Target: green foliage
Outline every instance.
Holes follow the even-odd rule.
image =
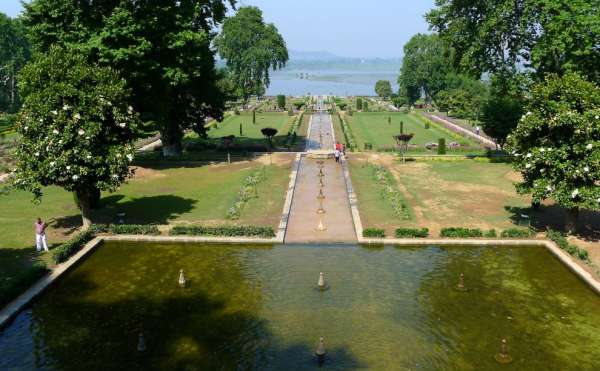
[[[392,89],[390,81],[386,80],[380,80],[376,82],[375,87],[375,91],[378,96],[385,99],[391,96],[393,92]]]
[[[95,224],[91,226],[91,230],[94,233],[104,233],[119,234],[142,235],[160,235],[160,231],[156,225],[150,225],[128,224],[115,224],[105,225]]]
[[[255,124],[256,124],[256,110],[254,110],[256,109],[252,110],[252,123]]]
[[[587,250],[579,248],[579,247],[573,244],[570,244],[566,238],[561,232],[550,229],[548,229],[547,233],[547,237],[554,242],[563,250],[564,250],[571,255],[576,257],[584,261],[589,261],[589,256]]]
[[[19,19],[11,19],[0,12],[0,112],[5,112],[14,113],[20,108],[21,102],[20,96],[18,90],[18,75],[23,66],[27,63],[31,55],[29,43],[26,36],[26,30]]]
[[[530,238],[536,235],[534,231],[530,229],[525,229],[511,228],[502,231],[500,237],[505,238]]]
[[[286,106],[286,96],[284,95],[277,95],[277,105],[279,109],[284,109]]]
[[[491,229],[486,232],[485,231],[484,237],[489,238],[495,238],[497,237],[497,233],[495,229]]]
[[[444,90],[439,91],[434,97],[435,103],[440,111],[447,112],[454,117],[461,118],[477,119],[481,110],[487,91],[486,86],[480,81],[467,76],[449,72],[446,77]]]
[[[241,212],[250,199],[258,197],[257,189],[257,185],[262,182],[265,178],[265,169],[262,167],[258,168],[250,175],[245,179],[239,192],[232,206],[227,210],[226,217],[227,219],[236,220],[241,216]]]
[[[437,153],[438,155],[442,155],[446,154],[446,142],[445,138],[439,138],[438,141]]]
[[[52,48],[48,54],[41,56],[22,70],[20,86],[24,104],[17,121],[16,129],[22,137],[17,154],[17,170],[13,182],[18,188],[33,192],[36,198],[41,198],[43,186],[55,185],[77,194],[85,221],[87,212],[96,190],[114,191],[130,174],[129,166],[134,157],[133,141],[139,121],[132,107],[128,106],[129,97],[125,88],[125,83],[112,69],[90,65],[82,55],[59,48]]]
[[[398,238],[426,238],[429,236],[429,232],[428,228],[397,228],[395,231],[395,237]]]
[[[363,237],[372,238],[384,238],[385,236],[385,230],[380,228],[365,228],[362,233]]]
[[[22,293],[36,282],[42,277],[49,272],[49,271],[45,263],[41,262],[37,262],[16,276],[0,281],[0,307],[3,307]]]
[[[563,77],[551,75],[544,82],[534,86],[526,108],[527,113],[523,115],[517,127],[508,138],[507,146],[514,156],[513,167],[521,173],[523,180],[516,188],[520,194],[531,194],[534,202],[539,202],[550,197],[563,207],[574,209],[585,209],[598,210],[600,201],[600,187],[596,184],[600,176],[600,87],[574,74],[568,74]]]
[[[225,59],[233,80],[245,101],[252,95],[262,95],[270,83],[269,72],[270,68],[276,70],[285,66],[288,59],[288,52],[284,39],[273,24],[265,24],[262,15],[260,8],[248,6],[239,8],[236,14],[224,21],[221,33],[215,40],[215,44],[221,57]]]
[[[444,0],[438,0],[435,7],[426,17],[432,29],[440,33],[442,38],[453,48],[453,62],[462,69],[478,76],[484,72],[497,72],[517,67],[524,61],[526,67],[532,67],[540,78],[549,72],[562,74],[569,71],[577,71],[589,77],[590,81],[600,81],[600,50],[597,42],[600,38],[600,24],[598,1],[575,0],[565,1],[531,0],[527,1],[502,0],[479,2]]]
[[[396,183],[391,174],[385,167],[378,165],[370,164],[373,174],[374,179],[380,187],[381,194],[391,207],[395,216],[402,219],[407,220],[411,219],[410,211],[404,197],[398,189]]]
[[[483,237],[483,232],[478,228],[473,229],[458,227],[450,227],[448,228],[443,228],[440,233],[440,237],[457,238],[464,238]]]
[[[344,121],[338,111],[337,116],[337,117],[340,122],[340,123],[348,149],[351,150],[356,149],[357,147],[356,141],[350,127],[345,120]]]
[[[90,229],[82,231],[57,248],[52,250],[52,258],[54,263],[58,264],[66,261],[73,255],[83,248],[83,246],[94,238],[94,231]]]
[[[170,232],[171,235],[181,235],[204,236],[215,236],[238,237],[257,237],[270,238],[275,237],[275,233],[272,227],[268,226],[239,226],[235,225],[217,226],[213,226],[209,227],[205,226],[198,226],[194,225],[190,226],[184,225],[177,225],[172,228]]]
[[[215,68],[215,59],[211,44],[214,34],[214,27],[219,25],[226,15],[227,5],[233,1],[213,0],[201,3],[178,2],[174,1],[158,4],[153,1],[109,1],[91,5],[89,1],[36,0],[25,4],[24,20],[36,50],[45,54],[54,45],[62,46],[71,50],[85,53],[88,61],[113,68],[126,82],[126,86],[132,94],[132,106],[143,115],[143,120],[159,123],[164,155],[180,155],[183,130],[191,128],[202,135],[206,118],[211,117],[220,121],[223,117],[225,94],[222,88],[222,76]]]
[[[369,105],[367,101],[365,100],[363,100],[362,107],[362,111],[364,112],[368,112],[369,110]]]
[[[356,97],[356,109],[360,111],[361,110],[363,109],[363,102],[362,98],[358,97],[357,99]]]

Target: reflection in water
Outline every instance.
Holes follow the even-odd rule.
[[[487,248],[468,247],[446,248],[377,248],[338,246],[280,246],[271,248],[220,246],[111,243],[104,246],[50,290],[32,308],[20,314],[12,326],[0,332],[0,368],[64,370],[241,369],[279,370],[284,369],[312,369],[318,366],[318,338],[326,339],[326,369],[458,369],[462,370],[501,369],[593,369],[600,356],[600,337],[596,330],[600,325],[600,299],[542,248]],[[497,363],[502,339],[508,339],[507,355],[513,359],[509,365]],[[326,271],[328,292],[315,289],[315,277]],[[462,272],[468,279],[466,292],[457,291],[457,278]],[[182,290],[177,279],[183,268],[187,287]],[[145,350],[139,351],[141,333]]]

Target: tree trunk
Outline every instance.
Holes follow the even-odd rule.
[[[87,229],[92,225],[91,218],[91,204],[94,197],[94,193],[92,189],[86,188],[81,188],[76,190],[75,194],[77,199],[77,204],[80,209],[82,218],[83,230]]]
[[[161,131],[161,136],[163,156],[167,157],[171,157],[180,156],[182,153],[182,147],[181,140],[183,136],[182,130],[180,128],[177,124],[167,124]]]
[[[567,233],[572,234],[576,232],[577,230],[577,223],[579,215],[579,208],[575,207],[570,209],[569,208],[566,218],[565,229]]]

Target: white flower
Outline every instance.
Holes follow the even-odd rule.
[[[53,129],[52,133],[53,131],[53,134],[59,134],[59,131],[57,129]]]
[[[62,144],[63,141],[61,140],[63,139],[59,140],[58,144]]]
[[[27,131],[28,130],[28,126],[25,126],[24,129],[24,131]]]
[[[586,149],[588,150],[592,150],[593,149],[593,145],[594,144],[590,143],[586,145]]]
[[[71,107],[71,106],[64,104],[66,105],[63,105],[62,109],[65,111],[68,111]]]
[[[36,151],[35,154],[35,156],[39,156],[40,154],[40,153]]]
[[[81,118],[80,114],[78,113],[77,112],[74,116],[75,121],[76,120],[80,120]]]
[[[120,124],[119,122],[119,126],[122,128],[125,128],[126,127],[126,123],[125,122],[121,122]]]
[[[532,156],[532,154],[531,153],[527,153],[526,157],[529,158],[533,157]]]
[[[89,140],[91,138],[88,136],[86,136],[86,139]]]
[[[70,164],[69,166],[68,164],[66,167],[67,170],[70,170],[71,168]]]
[[[596,120],[600,119],[600,116],[596,115],[595,118]]]
[[[116,179],[118,178],[118,175],[114,174],[111,176]]]
[[[546,188],[547,191],[552,191],[552,188],[549,184]]]
[[[552,152],[554,150],[550,147],[546,150],[548,150],[548,152]]]
[[[133,113],[133,108],[132,106],[128,106],[127,109],[128,113],[131,114]]]
[[[119,153],[117,153],[116,156],[117,158],[121,158],[121,154]]]
[[[58,111],[54,110],[50,112],[54,115],[58,115]]]
[[[590,167],[586,166],[583,168],[584,172],[587,172],[585,173],[589,172],[589,168]]]
[[[577,174],[581,173],[580,172],[577,168],[576,173]]]
[[[531,166],[531,163],[527,163],[525,167],[528,169],[531,168],[532,164]]]
[[[543,168],[541,169],[540,170],[541,173],[545,173],[545,169]]]
[[[73,175],[72,178],[74,180],[76,180],[80,177],[77,175]]]
[[[127,154],[127,157],[130,162],[133,161],[133,155],[131,154]]]
[[[579,195],[579,191],[580,190],[576,189],[572,192],[571,196],[573,199],[575,198]]]
[[[91,159],[92,156],[91,155],[87,155],[86,157],[87,159]]]
[[[541,153],[545,152],[545,150],[542,146],[542,148],[540,148],[540,152],[543,152]]]
[[[600,198],[599,199],[598,197],[597,202],[600,203]]]
[[[55,161],[51,161],[50,164],[50,166],[55,166]]]
[[[43,119],[39,119],[39,123],[43,123]]]
[[[532,112],[528,111],[526,114],[526,116],[528,116],[532,114]]]
[[[78,132],[79,135],[81,136],[85,134],[85,131],[83,129],[79,129]]]

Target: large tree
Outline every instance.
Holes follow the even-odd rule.
[[[17,77],[20,70],[30,58],[30,47],[26,35],[25,29],[19,19],[11,19],[2,13],[0,13],[0,111],[15,112],[20,108],[20,100],[17,87],[18,87]]]
[[[392,89],[390,81],[386,80],[378,80],[375,85],[375,91],[377,95],[381,98],[385,99],[391,96],[393,92]]]
[[[36,49],[43,52],[55,44],[85,53],[89,61],[115,68],[126,81],[131,93],[134,108],[141,113],[144,121],[157,123],[163,142],[163,154],[176,155],[181,152],[181,139],[186,128],[193,128],[202,133],[207,117],[222,119],[224,107],[224,95],[220,88],[219,75],[215,69],[215,58],[210,46],[217,25],[224,19],[228,4],[234,5],[236,0],[187,0],[175,1],[153,0],[139,1],[117,0],[100,2],[89,0],[34,0],[25,6],[24,22],[28,26]]]
[[[132,106],[128,106],[129,96],[125,87],[126,83],[114,70],[89,64],[83,55],[54,46],[47,53],[24,67],[21,74],[20,87],[24,102],[17,121],[16,129],[22,137],[17,153],[17,167],[13,183],[19,188],[33,192],[37,200],[41,197],[45,186],[56,185],[74,193],[81,210],[84,228],[90,225],[90,209],[98,190],[114,191],[130,174],[129,166],[135,152],[132,144],[138,121]]]
[[[427,35],[423,34],[417,34],[410,39],[404,46],[404,55],[398,81],[400,88],[400,93],[405,95],[411,106],[420,96],[422,90],[425,94],[426,98],[430,99],[445,88],[445,80],[448,73],[452,71],[449,61],[451,51],[436,34]]]
[[[273,24],[265,24],[261,10],[255,7],[241,7],[235,15],[224,21],[221,34],[216,38],[215,42],[219,55],[225,59],[232,79],[237,87],[241,96],[246,103],[251,95],[262,95],[270,84],[269,69],[278,69],[284,67],[289,58],[285,41]]]
[[[480,74],[484,72],[495,72],[521,65],[532,68],[540,79],[548,72],[562,74],[569,71],[576,71],[586,76],[592,81],[600,81],[600,49],[597,44],[600,37],[600,2],[596,0],[529,0],[525,1],[505,0],[477,1],[436,0],[436,8],[425,16],[431,26],[454,50],[454,62],[463,70]]]
[[[519,193],[531,194],[535,203],[550,198],[569,210],[565,228],[570,232],[575,231],[579,209],[599,210],[600,203],[600,87],[573,73],[568,73],[561,77],[554,75],[549,75],[544,82],[534,86],[524,114],[515,130],[508,136],[507,147],[515,156],[514,168],[522,173],[523,181],[516,186]]]

